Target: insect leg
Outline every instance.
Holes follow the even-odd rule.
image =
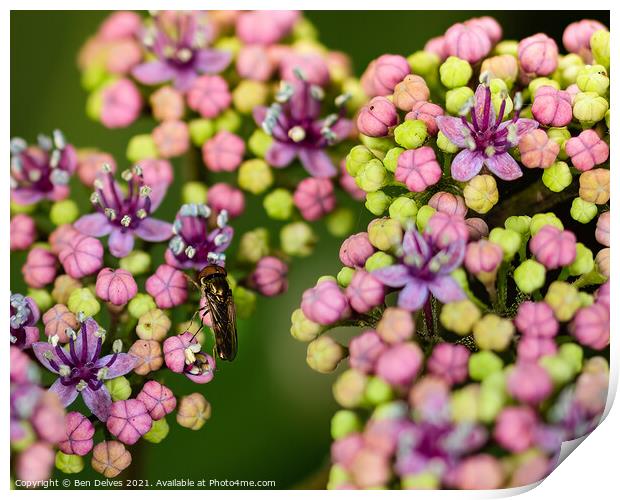
[[[200,315],[200,325],[198,329],[194,334],[192,337],[191,341],[193,342],[193,341],[198,334],[202,330],[203,326],[203,322],[202,321],[208,311],[208,304],[205,304],[204,306],[195,311],[195,312],[190,320],[190,323],[193,323],[196,317],[201,311],[205,311],[204,313]]]

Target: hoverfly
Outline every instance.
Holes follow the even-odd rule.
[[[232,292],[226,279],[227,273],[225,269],[215,264],[209,264],[202,269],[198,276],[198,285],[206,300],[206,305],[202,308],[201,321],[206,316],[207,312],[211,312],[211,320],[215,341],[214,349],[220,359],[227,361],[233,361],[237,353],[237,333],[235,307]]]

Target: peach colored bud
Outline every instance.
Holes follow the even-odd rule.
[[[515,57],[509,54],[504,54],[485,59],[482,63],[481,70],[481,74],[486,72],[493,78],[498,78],[503,80],[506,82],[515,82],[518,75],[518,63]]]
[[[504,473],[501,464],[493,455],[479,454],[464,459],[458,466],[455,472],[455,483],[458,488],[463,489],[496,489],[502,486],[504,479]]]
[[[537,168],[535,167],[545,168],[551,166],[556,159],[561,147],[555,142],[551,140],[543,130],[537,129],[531,131],[522,137],[519,142],[519,149],[523,165],[529,168]]]
[[[179,120],[182,118],[184,111],[184,106],[183,95],[171,86],[164,86],[153,93],[150,98],[153,117],[159,121],[175,120]]]
[[[596,240],[602,245],[609,247],[610,245],[610,212],[606,211],[601,214],[598,219],[597,222],[595,234]]]
[[[464,217],[467,212],[467,208],[465,205],[465,200],[461,196],[443,191],[439,191],[430,198],[427,204],[434,208],[438,211],[457,216]]]
[[[152,309],[141,316],[136,327],[136,333],[141,340],[153,340],[159,342],[163,341],[166,337],[171,325],[171,322],[167,315],[161,309]]]
[[[193,393],[189,395],[181,398],[177,411],[177,422],[182,426],[194,430],[199,430],[211,416],[211,405],[201,393]]]
[[[394,104],[400,109],[404,111],[411,111],[414,105],[419,102],[429,101],[430,93],[429,89],[424,79],[420,76],[409,74],[401,82],[396,85],[394,89],[393,100]]]
[[[190,141],[189,128],[185,122],[178,120],[170,120],[163,122],[152,131],[152,137],[160,156],[164,158],[169,158],[179,156],[183,154],[189,149]]]
[[[60,343],[65,343],[69,341],[66,331],[68,329],[77,330],[79,325],[75,316],[64,304],[56,304],[43,315],[42,319],[45,326],[45,334],[49,337],[57,335]]]
[[[93,469],[108,478],[113,478],[117,476],[131,464],[132,457],[130,453],[123,444],[117,441],[103,441],[95,446],[93,450],[93,454],[91,462]]]
[[[579,180],[580,187],[579,190],[579,195],[583,200],[600,205],[607,203],[610,198],[610,171],[606,169],[598,168],[581,173]]]
[[[153,340],[136,340],[128,352],[136,358],[137,360],[134,370],[138,375],[145,375],[160,368],[163,363],[163,358],[161,346],[159,343]]]
[[[405,120],[420,120],[424,122],[426,126],[428,134],[433,136],[437,135],[439,130],[436,121],[436,117],[444,115],[444,110],[438,105],[433,103],[420,101],[415,103],[409,113],[405,116]]]
[[[415,325],[411,312],[397,307],[389,307],[384,311],[381,319],[377,325],[377,332],[384,341],[390,344],[395,344],[409,340],[413,336],[415,329]]]
[[[63,304],[67,304],[69,297],[73,291],[81,287],[81,283],[77,280],[66,274],[64,274],[57,277],[54,282],[54,287],[51,293],[53,299],[58,303]]]

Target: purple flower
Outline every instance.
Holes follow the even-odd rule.
[[[465,294],[450,273],[460,265],[464,258],[465,244],[463,240],[458,239],[443,248],[439,248],[436,241],[428,234],[421,234],[414,229],[409,229],[404,235],[399,263],[373,271],[373,275],[384,284],[393,288],[401,288],[398,299],[398,307],[412,311],[420,309],[427,301],[430,293],[443,303],[451,302],[465,298]]]
[[[438,116],[435,121],[442,133],[457,147],[464,148],[454,159],[451,166],[452,177],[459,181],[467,181],[479,173],[484,165],[499,178],[505,180],[514,180],[522,175],[519,165],[509,153],[510,149],[518,144],[520,138],[528,132],[537,128],[539,123],[534,120],[519,118],[519,105],[515,105],[516,110],[511,120],[502,121],[506,106],[506,97],[503,100],[497,117],[492,104],[490,88],[485,84],[480,84],[476,91],[472,108],[466,111],[471,111],[471,123],[466,121],[464,114],[460,117]]]
[[[67,197],[69,193],[68,183],[71,175],[77,167],[77,158],[75,150],[72,145],[66,143],[64,136],[59,130],[55,130],[52,138],[40,134],[38,140],[38,146],[29,146],[22,138],[13,138],[10,145],[11,155],[11,199],[16,203],[23,205],[33,204],[43,199],[49,199],[55,201],[61,200]]]
[[[135,166],[130,170],[123,171],[122,177],[129,184],[126,196],[116,182],[109,168],[104,167],[103,175],[95,181],[95,191],[91,196],[91,201],[98,212],[83,216],[73,225],[76,229],[87,235],[95,237],[101,237],[109,234],[109,247],[111,254],[118,258],[123,257],[130,253],[134,244],[134,235],[146,241],[158,242],[168,240],[172,235],[172,227],[169,223],[151,218],[150,214],[158,207],[165,191],[159,189],[153,190],[145,184],[142,171],[139,166]],[[154,196],[154,192],[161,193],[161,196]]]
[[[232,227],[228,225],[228,214],[226,210],[215,212],[206,204],[183,204],[177,214],[173,227],[174,236],[170,241],[165,256],[166,261],[169,265],[182,269],[187,269],[191,268],[199,270],[212,262],[223,267],[226,257],[224,252],[231,243],[234,232]]]
[[[10,298],[10,339],[11,343],[20,348],[27,348],[39,339],[39,331],[36,325],[40,315],[38,307],[32,298],[24,296],[20,294],[12,294]]]
[[[113,343],[113,354],[102,356],[101,350],[106,331],[101,329],[95,320],[90,317],[82,321],[78,332],[72,331],[68,332],[69,338],[69,346],[63,347],[58,344],[58,337],[52,336],[49,343],[45,342],[38,342],[33,344],[33,352],[42,365],[59,376],[49,390],[57,394],[62,404],[67,408],[80,393],[86,405],[102,422],[107,420],[112,402],[111,397],[103,381],[125,375],[134,368],[135,360],[131,355],[120,352],[122,344],[118,340]]]
[[[296,71],[297,81],[291,82],[282,82],[280,90],[276,96],[276,102],[269,107],[257,107],[254,111],[254,118],[257,124],[273,138],[273,143],[267,152],[265,158],[268,163],[277,168],[285,168],[297,157],[309,174],[315,177],[331,177],[337,174],[337,170],[325,150],[329,146],[340,142],[351,132],[352,122],[344,117],[344,99],[336,98],[339,112],[320,119],[321,103],[324,93],[322,88],[311,84],[302,77],[301,73]]]
[[[172,80],[178,90],[184,92],[188,90],[199,75],[205,73],[212,74],[219,73],[227,67],[233,58],[229,52],[206,48],[213,35],[212,28],[206,21],[205,14],[198,12],[179,12],[167,11],[153,16],[152,22],[143,32],[143,43],[151,53],[155,56],[155,60],[143,63],[134,68],[132,74],[140,82],[147,85],[156,85]]]

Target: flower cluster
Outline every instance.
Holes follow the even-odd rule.
[[[596,427],[605,410],[609,378],[610,312],[609,263],[609,31],[597,22],[585,20],[567,27],[562,41],[570,53],[560,56],[556,41],[541,33],[517,41],[501,40],[502,29],[493,18],[483,17],[457,24],[410,56],[383,55],[371,63],[360,81],[371,98],[356,117],[361,141],[347,156],[346,169],[366,195],[366,206],[376,217],[365,231],[347,237],[340,248],[341,269],[336,276],[323,276],[303,294],[300,307],[292,313],[291,336],[308,344],[306,363],[317,372],[329,373],[346,363],[333,384],[333,396],[342,408],[333,416],[329,488],[495,489],[530,484],[547,476],[556,465],[562,442],[585,435]],[[347,344],[338,338],[340,327],[357,328]]]

